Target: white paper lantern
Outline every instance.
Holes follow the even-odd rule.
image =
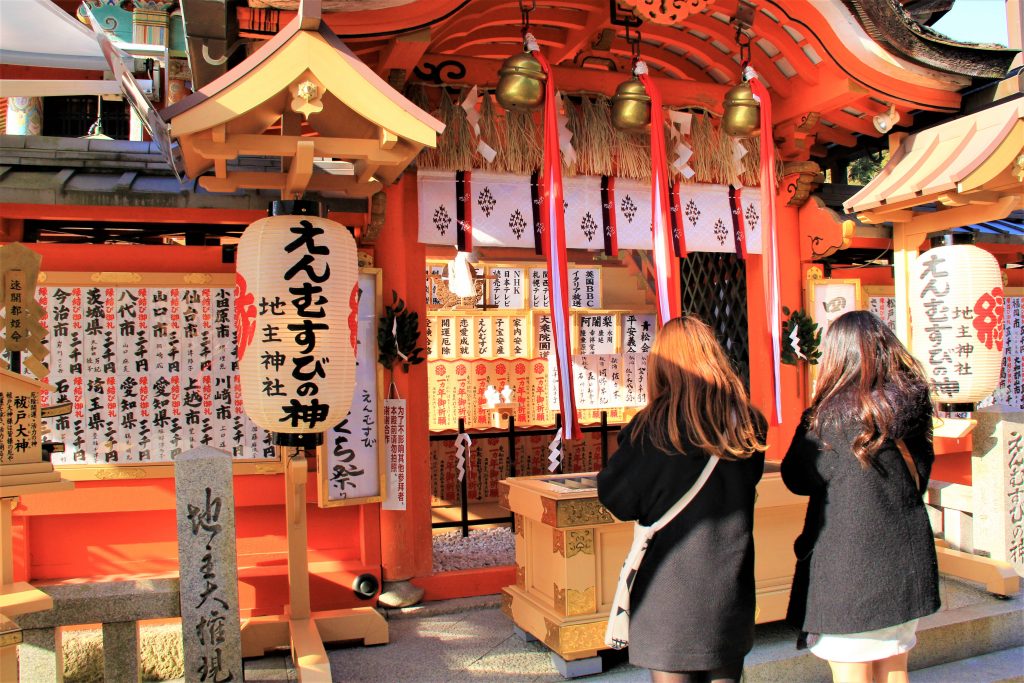
[[[244,410],[257,425],[275,434],[276,443],[311,445],[319,442],[317,437],[299,437],[294,435],[319,434],[335,426],[346,417],[354,394],[358,306],[358,269],[356,243],[347,229],[338,223],[313,215],[278,215],[259,220],[247,227],[238,244],[236,283],[236,320],[238,335],[238,357]]]
[[[963,244],[934,247],[923,253],[916,259],[911,276],[910,304],[912,320],[912,352],[923,365],[931,382],[934,399],[942,403],[977,403],[998,387],[1003,353],[1003,290],[999,266],[992,254],[972,245]]]

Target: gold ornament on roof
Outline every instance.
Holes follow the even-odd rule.
[[[307,79],[293,85],[290,89],[293,96],[290,107],[294,112],[302,114],[307,120],[311,114],[320,113],[324,107],[321,101],[320,88],[319,84],[311,79]]]

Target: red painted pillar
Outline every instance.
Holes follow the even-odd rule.
[[[381,544],[383,581],[402,581],[431,573],[432,563],[428,421],[427,366],[425,362],[411,367],[407,374],[396,366],[393,376],[400,395],[407,400],[407,511],[381,511]],[[414,175],[408,172],[401,181],[388,189],[384,224],[375,246],[375,265],[382,269],[382,299],[386,306],[390,303],[393,289],[409,308],[419,314],[422,345],[426,338],[425,271],[425,248],[418,241],[417,189]],[[384,383],[390,382],[389,373],[384,371]]]
[[[772,404],[771,367],[771,341],[767,329],[762,268],[765,259],[759,254],[749,254],[747,271],[748,329],[750,373],[750,393],[752,402],[768,417]],[[781,305],[791,310],[801,308],[803,270],[800,263],[798,213],[796,208],[787,206],[788,196],[784,193],[776,197],[776,230],[779,254],[780,292]],[[806,403],[806,380],[802,371],[791,365],[782,364],[781,368],[782,424],[770,428],[768,438],[769,448],[767,458],[781,461]],[[786,316],[780,312],[784,324]],[[784,337],[782,343],[789,343]]]

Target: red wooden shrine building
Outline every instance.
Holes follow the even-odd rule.
[[[488,431],[470,415],[483,400],[474,386],[460,413],[438,396],[458,390],[438,382],[437,368],[514,368],[513,359],[540,362],[547,389],[548,356],[539,350],[540,312],[508,312],[492,298],[474,318],[489,325],[487,350],[445,351],[442,327],[462,315],[446,311],[429,276],[453,258],[455,248],[471,251],[496,289],[512,270],[526,288],[531,268],[545,265],[534,249],[529,209],[541,160],[539,115],[509,115],[492,99],[504,59],[521,51],[524,19],[549,63],[575,158],[563,147],[569,261],[581,273],[600,272],[603,300],[579,303],[579,317],[617,316],[615,351],[623,351],[629,311],[654,315],[654,267],[645,233],[630,237],[625,199],[650,218],[648,133],[623,133],[606,124],[610,99],[638,57],[646,63],[673,121],[667,143],[682,214],[691,199],[699,216],[684,226],[689,256],[672,262],[682,273],[683,299],[713,321],[746,372],[753,401],[770,413],[773,391],[763,271],[768,246],[748,242],[738,255],[728,187],[737,188],[748,228],[762,219],[757,158],[768,132],[755,144],[734,142],[719,132],[724,100],[748,60],[771,95],[771,131],[778,167],[775,223],[781,307],[808,310],[809,277],[853,283],[864,308],[872,297],[896,319],[893,256],[920,251],[929,233],[1011,219],[985,246],[998,258],[1010,288],[1024,287],[1021,257],[1019,159],[1024,124],[1018,74],[1007,79],[1016,50],[956,43],[927,28],[949,4],[874,0],[702,0],[668,12],[655,3],[624,1],[388,0],[363,11],[358,3],[322,1],[322,23],[314,32],[291,24],[299,4],[293,0],[157,2],[172,30],[183,13],[184,55],[165,48],[147,74],[164,89],[151,97],[184,152],[185,179],[176,179],[154,143],[47,136],[46,108],[98,87],[56,85],[102,81],[103,71],[8,60],[0,66],[3,83],[30,82],[43,97],[43,136],[4,136],[0,145],[0,242],[22,242],[41,255],[49,296],[64,283],[103,287],[232,286],[234,244],[246,225],[265,215],[266,202],[297,190],[327,203],[331,218],[355,230],[362,264],[377,270],[377,297],[388,305],[393,290],[420,317],[426,362],[392,373],[398,393],[408,400],[405,510],[382,510],[380,488],[361,500],[332,497],[323,458],[306,473],[311,606],[327,610],[365,605],[350,586],[363,573],[422,587],[425,600],[494,593],[516,580],[513,566],[435,573],[432,568],[432,507],[452,504],[453,442],[430,442],[431,434],[453,434],[453,417],[464,417],[482,443]],[[13,572],[18,581],[53,582],[173,575],[177,569],[173,475],[167,454],[113,465],[96,452],[58,467],[74,491],[21,498],[13,516]],[[860,157],[897,150],[908,135],[994,107],[1003,107],[999,130],[961,175],[989,174],[981,195],[928,194],[928,178],[911,178],[899,189],[928,202],[925,228],[911,229],[924,212],[912,201],[892,213],[857,202],[844,217],[847,164]],[[243,617],[280,613],[289,599],[282,465],[273,459],[249,458],[235,464],[240,601]],[[393,88],[421,110],[445,124],[435,143],[416,138],[413,121],[366,127],[376,114],[345,100],[344,87]],[[213,105],[238,94],[258,67],[287,86],[309,78],[321,89],[303,105],[326,107],[336,120],[285,111],[299,92],[244,105],[220,119]],[[285,35],[329,35],[344,46],[355,85],[314,68],[315,50],[288,59],[311,62],[293,74],[282,67]],[[781,423],[771,429],[769,459],[779,460],[808,398],[808,366],[798,363],[780,368]],[[938,439],[936,478],[969,484],[971,437]],[[493,463],[473,471],[474,498],[491,499],[508,463],[496,445]],[[375,151],[345,159],[325,139],[373,139]],[[507,345],[519,318],[525,326],[522,349],[496,350],[499,326],[509,325]],[[541,474],[548,438],[520,461],[519,474]],[[545,393],[534,416],[517,422],[550,427],[555,416]],[[593,238],[610,220],[618,222],[619,253]],[[594,468],[595,458],[586,448],[562,465]],[[599,396],[580,408],[585,423],[599,420]],[[204,274],[210,278],[164,284],[160,274]],[[515,396],[534,397],[527,368]],[[200,94],[181,99],[171,75]],[[521,229],[500,202],[523,209]],[[610,422],[626,420],[636,404],[623,404]],[[377,310],[359,337],[375,338]],[[329,159],[346,164],[342,175],[331,175]],[[612,216],[600,217],[611,185]],[[493,219],[483,189],[497,205]],[[70,14],[75,3],[56,2]]]

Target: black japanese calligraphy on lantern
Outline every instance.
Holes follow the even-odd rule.
[[[925,352],[920,359],[924,362],[933,390],[941,397],[952,397],[960,391],[962,376],[973,374],[968,363],[955,360],[950,348],[958,345],[963,346],[971,337],[969,325],[954,319],[954,313],[945,302],[951,291],[951,272],[944,257],[934,250],[923,255],[919,261],[918,287],[920,304],[925,320],[923,330],[926,341]]]
[[[331,253],[328,246],[317,243],[317,238],[324,234],[325,230],[303,219],[289,231],[297,237],[284,247],[285,252],[298,257],[284,273],[284,279],[292,284],[288,290],[293,298],[284,305],[291,306],[300,322],[287,324],[287,331],[292,333],[298,349],[291,361],[290,375],[299,382],[294,393],[300,398],[292,398],[281,408],[284,415],[279,420],[291,427],[314,431],[327,419],[331,405],[318,401],[320,381],[326,378],[326,368],[331,358],[316,355],[317,337],[330,335],[330,323],[327,319],[324,307],[328,300],[321,285],[330,279],[330,265],[325,257]]]

